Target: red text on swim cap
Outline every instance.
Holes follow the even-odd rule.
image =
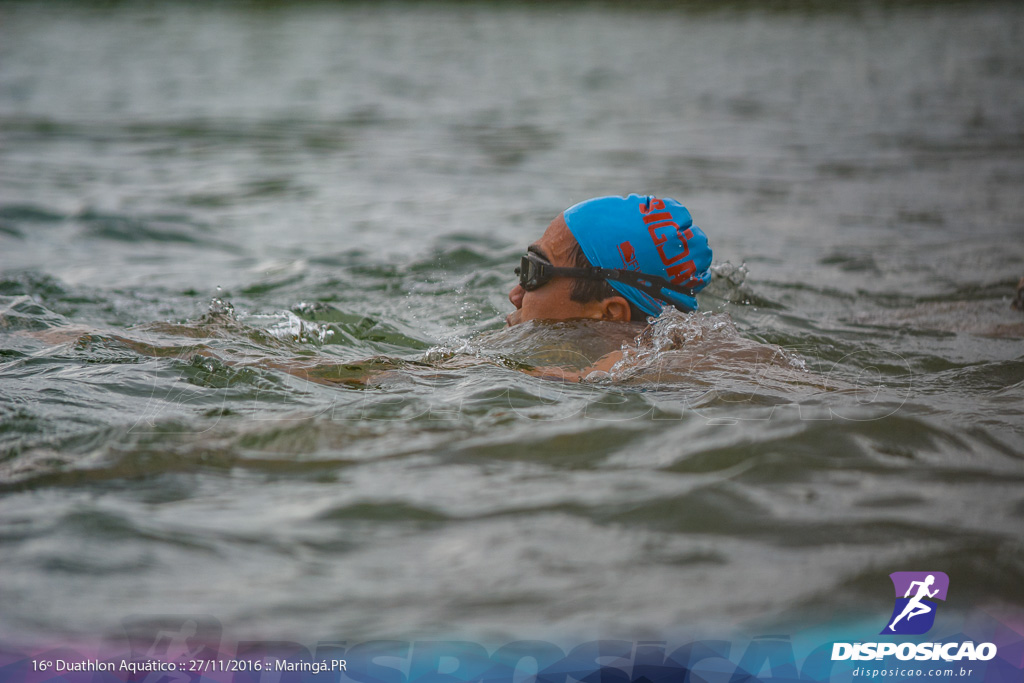
[[[639,208],[649,233],[661,259],[666,268],[666,273],[674,284],[681,284],[689,280],[696,271],[693,259],[684,260],[689,254],[688,242],[693,236],[692,231],[688,225],[684,230],[672,219],[671,213],[665,210],[665,205],[663,201],[652,197],[647,205],[640,204]],[[674,235],[677,239],[682,251],[670,257],[665,251],[665,245],[669,243],[669,237]]]

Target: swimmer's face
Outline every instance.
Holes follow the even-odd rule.
[[[629,320],[629,305],[622,297],[611,297],[602,301],[594,301],[583,303],[572,301],[570,297],[573,284],[573,278],[556,276],[543,285],[531,291],[526,291],[518,282],[509,293],[509,300],[517,309],[505,319],[509,326],[536,319],[551,320],[584,319]],[[548,227],[540,239],[530,245],[529,250],[556,267],[574,267],[569,254],[576,243],[561,214]]]

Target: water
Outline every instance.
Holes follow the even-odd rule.
[[[771,630],[843,616],[881,622],[891,608],[889,571],[935,569],[951,575],[947,615],[1024,602],[1024,315],[1009,307],[1024,266],[1023,8],[1011,3],[859,4],[837,12],[812,3],[770,11],[742,3],[620,10],[606,5],[263,3],[173,4],[3,3],[0,18],[0,633],[8,641],[95,637],[117,633],[129,615],[210,614],[238,638],[352,639],[443,634],[495,639],[560,635],[643,638],[677,630]],[[561,209],[587,197],[637,191],[681,198],[710,237],[717,266],[699,317],[664,316],[635,343],[639,330],[565,323],[501,329],[517,257]],[[526,373],[532,368],[580,369],[626,339],[626,359],[609,374],[570,384]]]

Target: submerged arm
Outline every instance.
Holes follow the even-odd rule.
[[[539,366],[523,371],[533,376],[564,382],[581,382],[593,372],[608,372],[622,357],[622,352],[618,350],[604,355],[592,365],[578,371],[570,370],[556,366]]]

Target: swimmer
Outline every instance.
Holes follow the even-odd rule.
[[[666,306],[689,312],[698,310],[696,294],[710,282],[712,254],[706,235],[694,224],[688,210],[674,199],[632,194],[627,197],[610,196],[591,199],[574,205],[557,216],[539,239],[529,246],[516,271],[519,281],[508,294],[516,310],[505,319],[508,327],[532,320],[596,320],[643,325],[649,316],[657,317]],[[623,357],[620,350],[604,355],[595,365],[579,373],[559,373],[563,379],[579,379],[594,371],[607,371]]]
[[[610,196],[585,200],[560,213],[537,241],[530,245],[515,271],[519,280],[508,295],[515,309],[505,320],[509,327],[529,321],[589,320],[616,323],[625,343],[640,335],[649,317],[657,317],[667,306],[689,313],[699,308],[695,295],[710,282],[712,254],[705,233],[693,223],[690,212],[677,200],[632,194],[626,197]],[[195,355],[222,360],[228,365],[249,364],[283,371],[318,383],[364,385],[372,378],[403,364],[381,358],[343,365],[296,359],[284,362],[264,358],[255,362],[221,359],[203,344],[186,347],[159,347],[111,333],[107,337],[146,356]],[[580,381],[595,371],[608,372],[622,357],[621,349],[600,357],[595,364],[580,371],[548,366],[522,368],[527,374],[566,381]],[[93,335],[83,330],[64,329],[33,334],[51,341],[90,340]]]
[[[712,252],[705,234],[693,221],[689,211],[677,200],[632,194],[626,197],[606,196],[587,200],[570,207],[553,219],[541,237],[529,246],[515,271],[519,280],[508,295],[515,310],[505,318],[508,328],[530,321],[601,321],[620,324],[616,329],[625,335],[618,343],[631,341],[642,333],[649,317],[658,317],[666,306],[688,313],[699,308],[695,295],[711,281]],[[319,382],[357,385],[393,367],[371,363],[296,368],[295,364],[271,366]],[[592,366],[576,371],[554,366],[523,367],[522,371],[538,377],[577,382],[596,372],[608,372],[624,355],[620,349],[603,355]]]

